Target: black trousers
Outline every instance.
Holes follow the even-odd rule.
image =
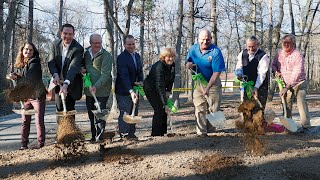
[[[151,105],[154,110],[154,113],[152,121],[152,131],[151,136],[165,136],[163,135],[167,133],[167,113],[165,112],[165,108],[164,108],[159,95],[153,91],[145,90],[144,89],[146,96],[149,101]]]
[[[99,126],[96,126],[95,125],[96,120],[94,114],[93,115],[92,110],[96,110],[96,108],[94,104],[95,102],[94,98],[90,96],[86,96],[86,107],[87,105],[88,114],[90,121],[91,131],[92,135],[92,139],[93,139],[97,136],[96,135],[100,134],[101,130]],[[106,105],[108,100],[108,96],[106,97],[97,97],[97,99],[100,104],[100,106],[101,110],[106,109]],[[95,128],[97,127],[97,129]]]

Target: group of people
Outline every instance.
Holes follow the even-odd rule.
[[[295,36],[291,34],[287,34],[282,37],[281,42],[281,48],[275,55],[271,64],[272,68],[272,74],[277,77],[283,80],[285,87],[280,91],[279,95],[284,97],[286,111],[285,118],[292,118],[292,105],[295,98],[297,99],[297,105],[301,120],[302,129],[299,132],[308,132],[310,125],[310,116],[306,100],[307,88],[306,74],[304,67],[304,58],[300,51],[296,47],[296,41]],[[238,55],[235,73],[239,80],[246,77],[246,81],[253,81],[254,85],[253,96],[256,96],[261,103],[264,110],[268,97],[268,92],[269,70],[270,60],[266,53],[259,48],[259,42],[256,37],[252,36],[246,40],[246,48]]]
[[[111,90],[112,55],[102,47],[102,37],[98,34],[91,34],[90,39],[90,46],[86,50],[74,39],[75,29],[71,24],[64,24],[60,30],[60,39],[53,42],[48,60],[48,65],[54,85],[56,112],[64,111],[61,95],[65,95],[66,107],[67,111],[75,110],[76,101],[82,98],[83,86],[82,74],[89,73],[92,86],[83,89],[86,96],[86,104],[91,127],[92,141],[96,141],[96,137],[102,130],[96,124],[97,120],[92,111],[96,109],[94,95],[100,103],[101,109],[105,109]],[[152,65],[150,72],[144,80],[143,73],[143,66],[139,55],[136,51],[134,36],[128,35],[123,38],[124,50],[117,58],[117,75],[115,85],[116,100],[120,111],[118,122],[119,133],[121,138],[136,139],[135,133],[136,129],[135,124],[130,124],[124,121],[124,114],[132,114],[134,102],[138,106],[139,91],[135,91],[135,86],[143,86],[144,92],[154,111],[151,136],[164,136],[167,132],[167,117],[168,109],[167,102],[172,89],[175,77],[175,66],[176,52],[171,48],[164,48],[159,55],[159,61]],[[206,119],[206,114],[210,106],[212,112],[220,110],[222,90],[220,75],[225,69],[224,59],[219,48],[212,44],[211,35],[208,30],[201,30],[198,37],[198,42],[191,47],[186,58],[185,64],[187,69],[196,69],[197,73],[201,74],[207,83],[196,86],[194,90],[193,100],[195,108],[195,115],[197,123],[196,128],[197,134],[202,137],[215,130]],[[306,86],[304,68],[304,59],[295,47],[295,40],[293,35],[286,35],[282,40],[282,49],[276,55],[272,64],[274,73],[283,78],[286,86],[280,93],[281,96],[286,96],[288,112],[287,116],[291,117],[292,100],[293,96],[297,96],[299,111],[301,115],[303,128],[308,128],[310,124],[310,119],[306,102]],[[254,93],[265,107],[268,88],[268,72],[270,60],[264,51],[260,50],[258,40],[253,36],[246,41],[247,48],[238,55],[238,62],[236,68],[238,78],[245,75],[254,82]],[[28,79],[44,86],[42,82],[42,70],[38,50],[32,42],[26,42],[19,50],[14,67],[15,71],[10,74],[10,78],[14,80]],[[38,148],[43,147],[45,142],[45,127],[44,123],[45,103],[45,91],[37,94],[23,104],[26,109],[34,108],[36,110],[35,119],[37,131]],[[31,115],[22,114],[21,149],[28,149]],[[138,114],[138,108],[134,108],[134,115]],[[57,116],[57,123],[61,122],[61,116]]]

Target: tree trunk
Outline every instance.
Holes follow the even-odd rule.
[[[264,29],[263,24],[264,26],[263,17],[263,11],[262,2],[259,2],[259,3],[260,19],[259,17],[260,21],[260,27],[261,31],[260,36],[261,34],[260,41],[260,45],[261,47],[264,43]]]
[[[107,49],[111,54],[113,59],[112,76],[112,88],[114,91],[115,87],[116,73],[116,64],[117,54],[115,54],[114,43],[114,28],[113,21],[111,18],[110,12],[108,8],[109,7],[113,7],[114,9],[114,0],[104,0],[104,11],[106,26],[107,32],[106,30],[107,36]],[[112,93],[112,101],[111,112],[116,112],[117,110],[117,106],[116,95],[113,90]]]
[[[143,63],[144,61],[144,29],[145,29],[144,25],[145,17],[145,0],[142,0],[141,10],[140,19],[140,40],[139,44],[140,48],[140,56],[142,64],[145,64]]]
[[[189,13],[189,23],[188,36],[187,47],[189,47],[190,48],[193,44],[195,39],[194,32],[195,21],[194,16],[194,0],[189,0],[189,4],[190,8]],[[188,91],[188,101],[192,101],[193,97],[193,84],[192,77],[191,79],[192,72],[188,70],[186,70],[187,77],[186,79],[188,83],[188,85],[187,87],[192,89],[191,91]]]
[[[212,29],[211,33],[212,37],[212,43],[217,46],[217,31],[218,33],[217,26],[217,16],[218,18],[217,11],[217,0],[212,0],[211,3],[212,1],[211,12],[211,20],[212,18],[211,25]]]
[[[301,27],[300,25],[301,30],[300,28],[302,35],[301,33],[300,40],[298,45],[298,49],[301,49],[302,44],[303,40],[303,37],[305,33],[305,29],[307,24],[308,19],[311,6],[312,2],[312,0],[308,0],[306,4],[306,7],[304,9],[304,13],[301,15],[305,16],[301,18],[301,23],[300,21]]]
[[[4,0],[0,0],[0,66],[3,68],[0,68],[0,100],[4,99],[3,98],[3,96],[2,92],[4,89],[6,82],[5,78],[6,74],[3,67],[6,67],[3,65],[5,65],[3,57],[3,45],[4,33],[3,29],[4,23],[3,19],[4,15],[3,10]]]
[[[268,3],[269,9],[269,35],[268,33],[269,39],[268,46],[269,54],[269,58],[272,59],[273,55],[272,57],[272,40],[273,24],[273,14],[272,10],[273,4],[273,0],[269,0],[269,5]],[[271,65],[271,61],[270,60],[270,64],[268,65]],[[270,69],[272,68],[269,66],[270,67],[269,69]]]
[[[57,33],[57,37],[60,37],[60,30],[62,27],[62,23],[63,9],[63,0],[60,0],[59,7],[59,16],[58,20],[59,28]]]
[[[32,42],[33,32],[33,14],[34,2],[33,0],[29,0],[29,7],[28,22],[29,23],[28,26],[29,24],[28,29],[28,41],[31,42]]]
[[[256,17],[257,13],[256,8],[256,0],[252,0],[253,7],[252,20],[252,32],[255,37],[256,35],[256,28],[257,30],[256,25]]]
[[[9,4],[9,13],[6,22],[6,27],[4,37],[4,47],[3,62],[1,70],[2,72],[2,77],[4,80],[7,73],[8,62],[9,62],[10,47],[12,35],[14,24],[15,26],[16,15],[17,5],[17,1],[15,0],[11,0]]]
[[[308,23],[307,31],[305,37],[306,35],[303,45],[302,52],[305,53],[306,53],[306,49],[307,50],[310,38],[310,36],[312,28],[313,23],[316,13],[318,10],[320,2],[320,0],[318,0],[316,7],[313,11],[313,14],[310,21]]]
[[[290,20],[291,24],[291,34],[295,35],[295,28],[294,19],[292,5],[292,1],[290,0],[288,0],[289,8],[290,19],[291,21]]]
[[[126,8],[126,22],[125,31],[123,31],[121,27],[119,25],[118,21],[115,17],[114,14],[115,14],[113,9],[112,7],[114,6],[110,6],[109,2],[108,0],[104,0],[104,5],[105,10],[107,10],[109,14],[109,16],[112,20],[114,25],[117,28],[118,32],[124,36],[129,34],[130,28],[131,16],[130,18],[131,12],[131,11],[133,4],[134,0],[129,0],[128,4]]]
[[[182,41],[183,15],[183,0],[179,0],[178,11],[178,24],[177,29],[178,35],[177,33],[176,50],[177,56],[175,62],[176,75],[174,85],[175,88],[180,88],[181,86],[181,47]],[[180,92],[179,91],[175,91],[173,94],[173,100],[174,100],[176,105],[179,106],[180,104],[179,100],[179,96]]]
[[[235,26],[237,34],[238,51],[238,53],[240,53],[242,49],[242,46],[240,41],[241,39],[239,31],[238,18],[238,14],[237,9],[238,11],[237,5],[237,1],[235,0],[234,3],[234,9],[235,13],[234,14]]]
[[[274,28],[273,39],[273,46],[272,50],[274,51],[276,50],[280,40],[280,32],[281,28],[284,15],[284,11],[283,8],[284,4],[284,0],[280,0],[279,5],[279,17],[278,22]]]
[[[269,71],[270,73],[272,68],[271,65],[273,58],[272,42],[273,26],[273,13],[272,9],[273,5],[273,0],[269,0],[269,5],[268,3],[269,9],[269,26],[268,39],[269,37],[268,44],[269,56],[270,60],[269,65]],[[270,83],[272,83],[272,79],[273,79],[271,75],[270,74],[268,85],[269,89],[270,87],[269,91],[273,86],[271,88]],[[266,78],[268,78],[267,76]]]

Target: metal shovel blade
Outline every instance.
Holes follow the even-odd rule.
[[[36,114],[38,112],[34,109],[25,110],[23,109],[13,109],[12,111],[17,114],[32,115]]]
[[[281,117],[280,120],[281,124],[287,129],[292,132],[296,132],[297,130],[298,129],[296,124],[293,119],[284,117]]]
[[[276,115],[274,111],[272,109],[268,108],[266,108],[264,112],[264,117],[265,121],[269,124],[272,124],[274,119],[275,119]]]
[[[106,120],[107,118],[107,114],[109,114],[109,110],[105,109],[103,109],[102,111],[101,109],[101,113],[99,110],[92,110],[92,112],[95,116],[98,120],[99,119]]]
[[[59,116],[67,116],[74,115],[78,112],[76,110],[72,110],[70,111],[65,111],[67,112],[62,111],[56,112],[56,115]]]
[[[140,116],[133,116],[125,113],[123,117],[123,120],[129,124],[134,124],[138,123],[142,121],[142,117]]]
[[[211,112],[211,113],[206,115],[207,120],[209,121],[212,126],[217,128],[222,129],[224,126],[226,118],[225,117],[223,112],[222,111],[219,111],[215,112]]]

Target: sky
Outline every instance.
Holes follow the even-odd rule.
[[[85,14],[81,15],[86,16],[86,20],[85,24],[87,25],[91,25],[94,29],[98,29],[89,32],[84,41],[87,46],[88,44],[89,38],[89,34],[94,33],[98,33],[102,35],[106,34],[105,33],[105,30],[101,30],[104,26],[104,18],[103,14],[104,10],[103,5],[103,1],[101,0],[64,0],[64,2],[67,6],[71,6],[73,3],[77,3],[77,7],[81,6],[87,8],[82,10]],[[57,18],[58,14],[59,0],[34,0],[34,8],[35,6],[34,15],[34,19],[41,19],[41,20]],[[39,10],[51,11],[55,12],[54,13],[54,14],[41,11]],[[90,13],[90,12],[94,12],[95,13]],[[76,32],[77,34],[77,30],[76,28]]]

